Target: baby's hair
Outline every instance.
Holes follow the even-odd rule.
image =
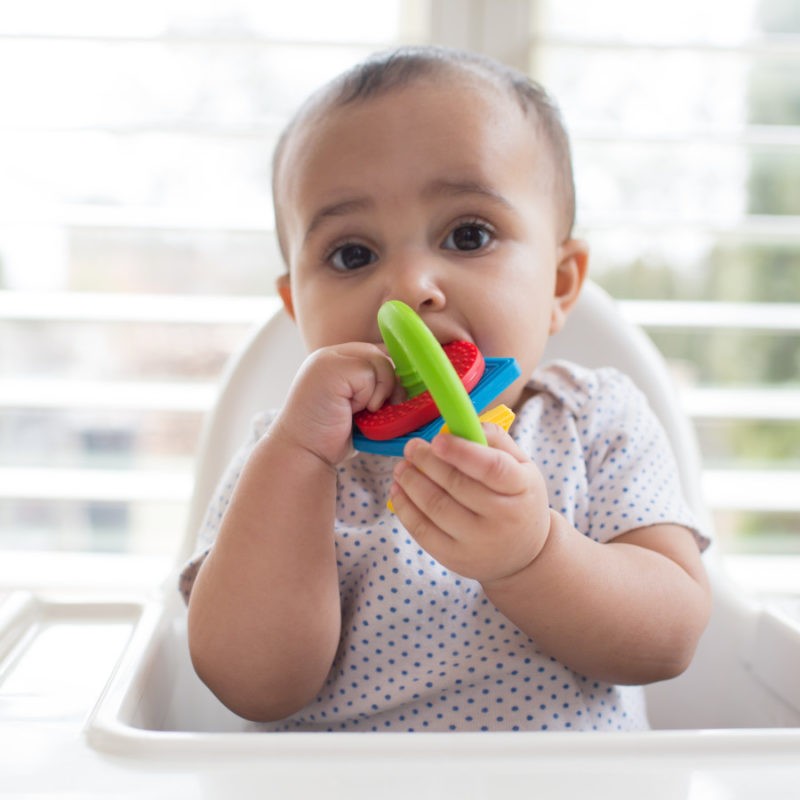
[[[575,191],[569,139],[559,109],[545,90],[522,72],[482,55],[438,46],[415,46],[398,48],[376,54],[346,71],[316,92],[304,103],[284,130],[276,146],[273,161],[273,190],[278,237],[282,253],[286,255],[282,238],[276,189],[278,172],[287,142],[299,125],[330,109],[377,97],[409,85],[421,78],[447,73],[470,72],[480,78],[488,79],[515,97],[525,115],[532,117],[549,145],[553,159],[555,202],[560,206],[561,234],[562,241],[570,237],[575,222]]]

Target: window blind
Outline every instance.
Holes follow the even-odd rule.
[[[593,277],[618,297],[631,317],[644,326],[671,363],[686,410],[693,416],[704,456],[706,493],[724,548],[742,552],[800,552],[800,401],[800,45],[800,12],[792,0],[679,1],[655,5],[616,0],[598,5],[571,0],[543,0],[530,4],[529,69],[558,97],[573,139],[579,202],[579,232],[591,242]]]
[[[579,232],[592,244],[592,276],[622,301],[623,311],[646,328],[671,363],[684,405],[695,421],[704,455],[706,494],[725,550],[800,552],[800,546],[800,387],[800,18],[793,0],[679,0],[662,6],[617,0],[598,5],[574,0],[442,0],[295,2],[275,14],[263,0],[212,0],[201,7],[179,0],[110,4],[97,0],[28,0],[0,16],[0,544],[3,548],[171,553],[181,531],[197,433],[223,364],[252,325],[269,313],[273,280],[280,268],[271,223],[269,174],[272,145],[288,114],[311,89],[368,53],[395,43],[428,41],[481,50],[527,71],[549,88],[561,104],[573,139],[579,202]]]
[[[270,165],[273,143],[290,113],[313,88],[374,50],[424,36],[424,3],[341,0],[335,4],[303,0],[279,5],[253,0],[211,0],[202,4],[173,0],[141,0],[111,4],[96,0],[32,0],[5,8],[0,18],[0,391],[0,549],[84,550],[162,554],[173,553],[182,530],[198,433],[224,363],[254,324],[274,308],[273,280],[281,270],[272,228]]]

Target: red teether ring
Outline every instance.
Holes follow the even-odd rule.
[[[398,404],[385,404],[377,412],[362,411],[354,415],[354,421],[360,432],[369,439],[382,441],[405,435],[434,420],[440,415],[435,403],[429,392],[425,392]],[[468,392],[476,386],[483,374],[485,367],[483,356],[473,343],[465,341],[455,341],[443,346],[443,350],[454,367],[457,374]]]

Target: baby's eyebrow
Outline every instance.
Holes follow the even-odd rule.
[[[374,205],[374,201],[368,197],[357,197],[335,202],[325,206],[317,210],[312,217],[305,234],[306,241],[313,233],[326,219],[359,212],[366,210]]]
[[[463,180],[438,179],[430,183],[422,193],[426,196],[434,196],[447,195],[451,196],[476,195],[491,201],[509,209],[513,209],[513,204],[501,194],[489,186],[477,181]],[[365,211],[375,206],[375,202],[370,196],[358,196],[334,202],[319,209],[314,213],[303,237],[307,241],[318,227],[327,219]]]
[[[513,208],[512,203],[501,194],[489,186],[477,181],[440,179],[433,182],[426,187],[425,194],[430,195],[449,195],[453,196],[468,195],[477,195],[497,203],[509,209]]]

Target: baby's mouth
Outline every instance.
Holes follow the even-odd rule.
[[[405,389],[399,380],[397,380],[393,390],[388,399],[388,403],[392,405],[396,405],[404,402],[408,399],[408,395]]]
[[[398,378],[392,392],[387,402],[392,405],[404,402],[409,398],[408,393]],[[470,341],[465,337],[460,337],[446,338],[445,340],[435,337],[440,346],[444,347],[457,341]],[[391,356],[385,343],[381,341],[376,343],[376,345],[382,353],[391,359]]]

